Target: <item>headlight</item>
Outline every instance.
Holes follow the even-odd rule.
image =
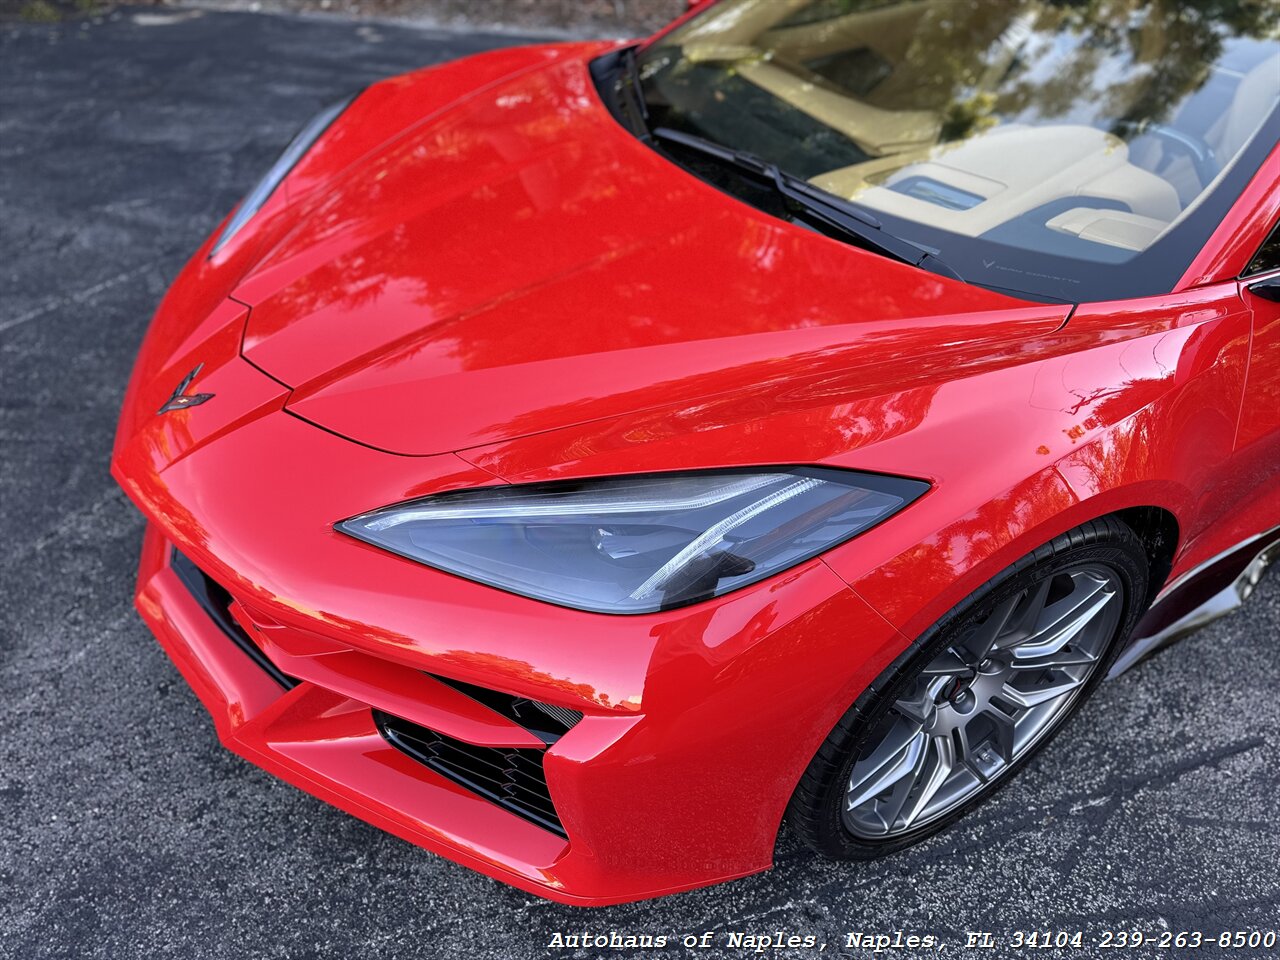
[[[251,190],[237,208],[234,215],[220,234],[209,255],[214,255],[250,221],[292,169],[333,122],[350,104],[357,94],[352,95],[327,107],[314,116],[294,138],[267,173]]]
[[[727,593],[795,565],[861,533],[906,506],[929,488],[925,482],[825,468],[775,468],[771,469],[640,476],[456,491],[382,508],[335,524],[337,530],[415,561],[505,590],[572,608],[605,613],[638,614],[673,608]]]

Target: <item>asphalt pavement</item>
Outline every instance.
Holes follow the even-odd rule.
[[[873,956],[867,948],[845,948],[848,932],[932,934],[958,956],[968,931],[991,931],[1003,945],[985,956],[1109,956],[1096,942],[1109,930],[1218,932],[1280,928],[1280,836],[1275,827],[1280,770],[1280,582],[1266,579],[1249,607],[1105,686],[1050,749],[994,801],[942,836],[883,862],[848,865],[818,861],[784,834],[771,873],[648,903],[588,911],[555,905],[489,880],[389,836],[284,784],[221,749],[208,718],[130,607],[143,521],[107,475],[113,425],[133,357],[155,304],[186,258],[307,117],[337,96],[374,78],[522,39],[313,18],[147,9],[61,25],[0,25],[0,958],[124,958],[681,956],[680,937],[713,932],[707,957],[759,955],[725,947],[729,933],[813,935],[832,955]],[[554,935],[615,932],[669,937],[664,950],[547,949]],[[1015,930],[1084,931],[1085,947],[1013,953],[1008,938]],[[1129,956],[1213,955],[1142,948]],[[925,956],[925,952],[889,949],[878,956]],[[807,956],[807,952],[767,949],[768,956]]]

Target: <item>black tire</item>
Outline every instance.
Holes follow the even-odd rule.
[[[872,859],[914,844],[948,827],[1010,780],[1057,734],[1105,677],[1121,646],[1119,641],[1130,633],[1144,609],[1148,583],[1148,561],[1140,540],[1130,528],[1114,517],[1104,517],[1068,531],[1001,572],[946,614],[910,646],[859,697],[822,744],[798,784],[787,811],[787,821],[808,846],[827,857],[837,859]],[[1005,602],[1049,577],[1082,564],[1101,566],[1114,573],[1121,587],[1122,612],[1097,666],[1062,714],[1000,772],[957,808],[915,829],[878,840],[855,836],[843,822],[847,785],[859,755],[870,748],[870,732],[878,729],[884,716],[908,687],[914,689],[922,669]]]

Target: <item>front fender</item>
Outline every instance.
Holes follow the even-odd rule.
[[[944,408],[926,419],[912,439],[919,442],[933,432],[932,442],[904,444],[879,461],[888,472],[923,469],[927,455],[936,456],[935,490],[899,517],[827,556],[828,562],[858,593],[908,637],[918,636],[944,613],[1008,565],[1062,533],[1092,518],[1136,507],[1160,507],[1175,516],[1181,533],[1175,572],[1188,549],[1239,503],[1244,491],[1233,491],[1227,464],[1233,452],[1248,352],[1249,322],[1237,296],[1225,286],[1143,304],[1093,304],[1078,311],[1064,332],[1074,349],[995,374],[947,385]]]

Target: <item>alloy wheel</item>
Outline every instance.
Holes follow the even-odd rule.
[[[878,721],[851,770],[844,797],[843,822],[852,835],[867,840],[892,840],[944,817],[1002,776],[1062,719],[1100,665],[1122,616],[1122,588],[1118,574],[1103,564],[1081,564],[1053,573],[1008,597],[917,671]]]

